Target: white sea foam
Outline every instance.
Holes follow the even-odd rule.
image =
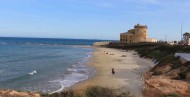
[[[49,81],[50,82],[59,83],[61,87],[57,90],[50,93],[54,93],[63,91],[65,87],[68,87],[73,85],[80,81],[82,81],[88,79],[88,76],[84,74],[78,73],[72,73],[68,75],[66,75],[66,76],[63,80],[59,80]]]
[[[71,86],[81,81],[88,79],[88,76],[89,72],[87,67],[86,69],[86,66],[84,64],[89,61],[90,56],[91,58],[92,52],[90,52],[85,55],[87,55],[82,61],[78,62],[78,63],[77,65],[73,65],[73,67],[66,69],[70,72],[72,73],[65,75],[66,76],[62,79],[61,79],[50,81],[49,82],[60,84],[60,88],[50,93],[62,92],[60,91],[62,91],[67,87]]]
[[[32,43],[26,43],[26,45],[30,45]]]
[[[37,73],[37,71],[35,70],[31,72],[28,74],[33,75]]]
[[[37,45],[46,45],[41,43],[40,43]]]
[[[69,68],[66,70],[71,71],[77,72],[76,71],[78,70],[73,68]]]
[[[7,43],[4,42],[0,42],[0,44],[6,45]]]
[[[71,46],[75,48],[81,47],[86,48],[91,48],[93,46],[89,45],[68,45],[66,46]]]

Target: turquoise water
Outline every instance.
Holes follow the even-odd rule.
[[[91,76],[93,76],[95,72],[94,68],[83,65],[90,60],[89,59],[93,51],[95,50],[91,47],[92,43],[99,40],[84,40],[76,39],[78,40],[72,39],[46,39],[24,38],[0,38],[0,88],[7,89],[11,89],[31,91],[35,91],[49,93],[62,91],[66,87],[72,86],[73,85],[80,81],[86,80]]]

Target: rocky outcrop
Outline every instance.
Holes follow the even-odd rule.
[[[176,93],[180,95],[182,95],[182,97],[190,97],[190,82],[189,84],[190,78],[190,70],[189,66],[190,66],[189,62],[184,63],[180,64],[180,66],[173,66],[176,64],[164,64],[155,66],[152,70],[146,73],[144,79],[145,77],[145,85],[143,93],[144,97],[158,97],[163,94],[164,95],[172,94]],[[164,96],[162,97],[166,97],[168,96]]]
[[[20,92],[13,90],[0,90],[0,97],[40,97],[40,94],[28,92]]]
[[[156,97],[162,94],[166,95],[168,94],[177,93],[183,96],[184,97],[190,97],[190,84],[187,82],[180,80],[175,80],[164,77],[158,76],[160,77],[156,76],[153,76],[149,79],[145,80],[145,84],[144,95],[146,97]]]
[[[186,80],[189,81],[190,81],[190,70],[188,70],[186,74]]]

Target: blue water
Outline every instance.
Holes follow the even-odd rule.
[[[8,38],[0,37],[0,88],[7,89],[11,89],[31,91],[45,92],[47,93],[58,92],[64,90],[65,88],[75,84],[80,81],[86,80],[87,79],[94,74],[95,71],[94,68],[85,66],[85,63],[88,62],[91,55],[93,51],[93,47],[90,47],[93,43],[100,40],[92,40],[70,39],[51,39],[29,38]]]

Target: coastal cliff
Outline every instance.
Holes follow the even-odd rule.
[[[136,49],[140,56],[146,58],[152,58],[153,60],[157,65],[145,74],[145,87],[144,92],[143,92],[145,97],[156,97],[159,95],[176,95],[176,97],[190,97],[190,82],[189,84],[190,78],[189,80],[190,72],[190,62],[181,58],[178,55],[176,58],[175,53],[178,52],[189,53],[190,47],[186,46],[156,46],[152,47],[147,47]]]
[[[189,92],[190,86],[190,82],[189,84],[190,78],[190,62],[187,60],[178,56],[175,56],[176,53],[190,53],[190,47],[188,46],[173,45],[172,47],[171,45],[164,43],[147,43],[127,44],[124,45],[120,44],[116,44],[112,43],[108,45],[107,46],[107,47],[120,49],[127,50],[136,50],[141,58],[152,59],[152,61],[156,64],[151,70],[147,71],[144,75],[144,85],[143,96],[146,97],[190,97],[190,90]]]
[[[20,92],[13,90],[0,90],[0,97],[41,97],[39,93],[25,92]]]

